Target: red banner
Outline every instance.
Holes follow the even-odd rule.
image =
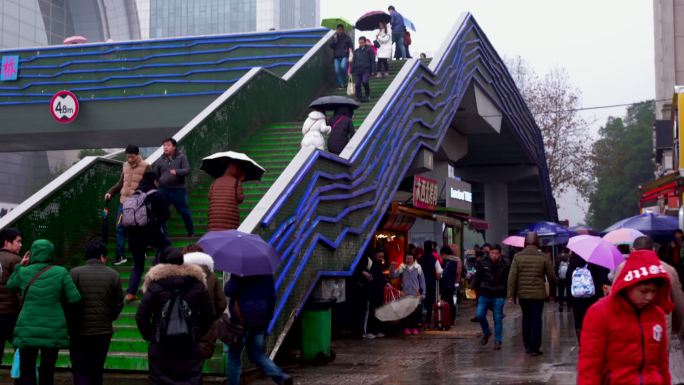
[[[438,182],[435,180],[421,176],[414,176],[413,197],[413,206],[416,208],[431,211],[436,211],[438,195]]]

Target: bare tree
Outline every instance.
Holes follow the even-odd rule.
[[[506,60],[507,66],[542,133],[552,189],[556,198],[572,187],[584,196],[589,190],[591,178],[591,142],[588,129],[589,123],[578,114],[581,107],[581,91],[571,83],[568,72],[562,68],[555,68],[540,77],[521,57]]]

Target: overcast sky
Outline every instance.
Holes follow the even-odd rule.
[[[353,23],[364,12],[372,10],[384,10],[391,4],[416,25],[417,32],[413,34],[411,52],[415,56],[424,51],[430,56],[436,51],[462,12],[471,12],[501,56],[522,56],[539,74],[557,66],[567,69],[573,83],[582,91],[584,107],[601,106],[635,102],[655,98],[654,71],[653,10],[652,0],[579,0],[567,1],[545,0],[395,0],[389,1],[367,0],[321,0],[321,18],[343,17]],[[577,195],[573,193],[557,198],[560,207],[559,218],[571,220],[571,224],[582,223],[586,212],[586,202],[577,203]],[[585,111],[582,116],[594,123],[587,134],[596,137],[599,126],[604,124],[608,116],[623,116],[625,107]]]

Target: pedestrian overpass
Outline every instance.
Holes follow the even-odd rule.
[[[541,134],[505,66],[471,14],[463,14],[432,60],[392,62],[391,79],[373,79],[374,100],[361,106],[354,118],[357,132],[340,156],[299,146],[306,107],[314,97],[335,93],[328,42],[334,32],[320,29],[77,46],[0,53],[21,56],[20,82],[0,89],[0,113],[4,119],[11,112],[13,125],[0,127],[0,137],[12,150],[111,146],[128,144],[158,145],[163,138],[172,134],[189,158],[193,171],[188,189],[199,236],[206,230],[207,192],[211,181],[198,170],[203,157],[219,151],[232,150],[246,152],[268,169],[261,183],[246,183],[241,231],[258,234],[276,248],[284,260],[276,273],[278,300],[270,330],[269,351],[275,356],[317,282],[324,277],[350,277],[403,182],[425,152],[433,155],[436,162],[452,164],[464,179],[480,183],[483,188],[473,191],[473,203],[486,219],[500,223],[500,232],[511,233],[536,220],[557,220],[556,205],[552,196]],[[41,237],[53,240],[64,263],[76,263],[81,248],[88,239],[101,235],[102,194],[118,179],[122,163],[114,158],[88,156],[0,220],[0,227],[18,227],[28,243]],[[112,369],[146,370],[146,348],[134,326],[135,305],[128,305],[118,321],[106,367]],[[82,102],[82,115],[70,124],[52,124],[46,116],[50,92],[70,88]],[[187,50],[196,49],[203,55],[238,55],[247,46],[259,52],[241,55],[234,66],[224,71],[219,57],[197,59]],[[185,237],[182,222],[175,214],[168,227],[174,244],[181,247],[195,240]],[[49,59],[36,66],[49,66],[56,78],[41,86],[39,68],[24,68],[49,51]],[[185,82],[175,76],[185,64],[198,67]],[[221,372],[225,361],[216,357],[208,362],[206,371]],[[164,82],[167,68],[173,68],[173,82]],[[154,162],[162,154],[160,149],[147,159]],[[74,84],[84,78],[98,86]],[[131,267],[119,269],[126,280]],[[152,68],[139,63],[154,59]],[[59,362],[65,366],[69,361],[62,355]]]

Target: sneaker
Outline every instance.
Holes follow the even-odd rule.
[[[419,329],[415,328],[413,329],[412,330],[412,334],[415,335],[419,335],[420,333]]]
[[[489,340],[490,336],[490,335],[483,335],[480,341],[480,344],[484,346],[485,344],[486,346]]]
[[[474,317],[470,319],[470,322],[479,322],[478,318],[476,317]]]
[[[126,303],[132,302],[137,300],[137,296],[129,293],[130,294],[126,294],[125,299],[124,299]]]
[[[285,374],[282,379],[282,380],[277,383],[280,385],[293,385],[293,378],[290,376],[286,374]]]
[[[494,349],[495,350],[501,350],[501,342],[495,342]]]
[[[406,335],[411,335],[411,330],[407,328],[406,327],[403,331],[403,334]]]
[[[377,337],[373,334],[369,333],[362,335],[362,338],[367,339],[374,339]]]
[[[543,353],[540,351],[533,351],[535,352],[531,352],[530,355],[534,357],[539,356],[541,356]]]
[[[113,261],[112,264],[116,266],[118,266],[124,264],[128,261],[127,258],[122,255],[118,255]]]
[[[381,333],[376,334],[375,337],[380,338],[386,337],[385,336],[384,334],[380,332]]]

